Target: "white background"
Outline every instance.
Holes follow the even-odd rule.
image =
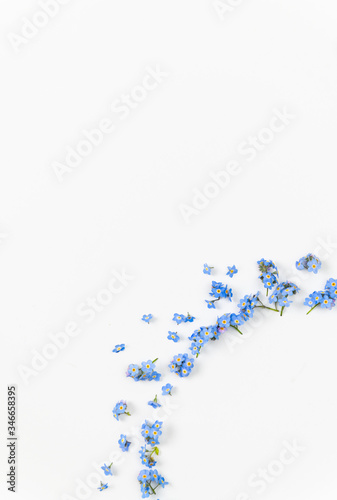
[[[75,487],[118,451],[117,440],[121,432],[136,433],[144,418],[153,418],[153,412],[146,404],[168,380],[176,386],[166,414],[158,469],[171,484],[159,497],[170,500],[195,499],[227,500],[336,499],[336,327],[336,311],[315,311],[307,317],[301,304],[307,293],[323,287],[326,279],[337,275],[335,216],[337,6],[335,0],[243,0],[221,16],[210,0],[135,1],[72,0],[16,51],[7,35],[20,34],[26,18],[32,20],[41,9],[35,0],[0,1],[2,78],[1,82],[0,285],[1,323],[1,494],[13,498],[6,490],[6,386],[13,383],[18,385],[18,499],[140,498],[136,477],[140,468],[136,444],[115,468],[108,490],[101,493],[91,487],[80,495]],[[208,311],[205,305],[211,278],[201,273],[204,261],[215,267],[215,278],[226,282],[226,266],[236,264],[240,272],[232,281],[235,301],[259,288],[256,261],[262,257],[276,261],[283,279],[293,276],[296,259],[313,250],[325,261],[317,277],[300,272],[295,279],[303,291],[282,319],[272,312],[241,343],[230,348],[225,338],[205,348],[191,377],[183,381],[168,373],[167,365],[173,354],[186,351],[193,324],[179,327],[182,339],[177,346],[166,339],[174,311],[196,315],[196,326],[215,322],[217,312],[231,310],[225,302],[217,311]],[[85,130],[92,130],[103,118],[110,118],[117,128],[59,183],[52,166],[54,161],[64,162],[67,147],[76,147]],[[76,322],[80,333],[25,384],[18,367],[31,367],[34,349],[41,353],[52,333],[62,332],[68,322]],[[181,204],[193,206],[194,190],[204,191],[214,173],[224,169],[230,160],[237,160],[241,171],[186,223],[181,212]],[[262,493],[248,485],[249,477],[279,458],[285,442],[295,440],[305,449]],[[110,105],[141,84],[149,68],[159,67],[168,75],[123,121]],[[77,307],[106,287],[114,272],[124,271],[134,278],[90,321],[78,314]],[[251,162],[237,147],[268,126],[277,108],[295,116]],[[135,384],[123,374],[129,363],[157,357],[164,383]],[[132,416],[117,423],[110,412],[120,398],[127,399]],[[126,351],[116,356],[110,350],[119,342],[127,343]],[[156,317],[151,326],[139,321],[143,313],[151,313]]]

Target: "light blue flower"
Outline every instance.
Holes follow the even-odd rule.
[[[175,313],[173,318],[173,322],[174,321],[179,325],[181,323],[186,321],[186,317],[182,314]]]
[[[141,318],[143,321],[148,323],[148,325],[150,321],[153,317],[153,315],[151,314],[146,314],[148,315],[143,315],[143,317]]]
[[[211,270],[214,268],[207,265],[209,264],[206,263],[204,264],[203,273],[209,275],[211,274]]]
[[[105,463],[101,468],[106,476],[111,475],[111,476],[113,475],[112,472],[111,468],[112,466],[112,462],[108,467]]]
[[[97,489],[100,491],[102,491],[108,488],[108,483],[105,483],[105,485],[102,481],[100,484],[100,487]]]
[[[225,274],[227,275],[231,278],[236,274],[238,273],[238,270],[235,265],[231,267],[229,265],[228,268],[228,272]]]
[[[169,383],[166,384],[166,385],[162,387],[162,395],[172,395],[171,392],[173,388],[173,386]]]
[[[155,409],[161,407],[161,405],[158,401],[157,398],[157,394],[153,400],[148,402],[148,405],[152,406]]]
[[[123,452],[125,452],[129,451],[129,449],[131,442],[127,441],[127,439],[126,435],[122,434],[121,433],[120,438],[118,441],[119,446]]]
[[[129,416],[130,416],[130,414],[127,410],[127,403],[124,401],[121,401],[117,402],[113,410],[113,416],[119,421],[120,414],[121,415],[125,414]]]
[[[142,368],[141,368],[143,372],[147,374],[152,372],[154,370],[155,366],[155,364],[150,360],[146,361],[148,362],[142,362]]]
[[[120,344],[116,345],[114,349],[113,348],[112,352],[118,353],[125,350],[125,344]]]
[[[166,337],[170,340],[171,340],[176,343],[176,341],[177,343],[180,339],[179,335],[175,332],[168,331],[169,335]]]

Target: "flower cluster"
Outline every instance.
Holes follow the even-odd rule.
[[[118,441],[119,446],[123,452],[127,452],[128,451],[131,444],[131,442],[127,441],[127,439],[126,435],[122,434],[121,433],[120,438]]]
[[[186,352],[185,354],[179,354],[175,356],[174,357],[169,366],[170,370],[175,373],[181,377],[186,377],[190,374],[192,369],[194,365],[194,360],[188,357],[189,356]]]
[[[141,363],[141,366],[134,364],[130,364],[127,369],[126,376],[132,378],[136,381],[143,380],[153,380],[157,381],[161,379],[161,374],[155,371],[155,363],[158,358],[152,361],[150,360]]]
[[[214,325],[199,327],[189,336],[191,353],[198,357],[204,345],[219,338],[221,334],[232,328],[242,334],[239,327],[252,318],[257,307],[279,312],[282,317],[284,309],[290,306],[292,302],[291,298],[301,291],[297,285],[289,281],[280,282],[278,270],[273,261],[262,259],[257,262],[261,273],[259,277],[267,291],[267,297],[270,292],[268,307],[262,302],[259,292],[250,295],[246,295],[239,301],[236,313],[225,313],[218,317]],[[152,495],[157,495],[157,488],[168,484],[155,468],[156,464],[155,458],[159,455],[159,439],[162,433],[162,422],[156,420],[153,425],[147,420],[142,426],[141,433],[145,441],[139,452],[142,465],[147,468],[140,471],[138,478],[141,487],[142,497],[146,498]],[[304,304],[310,307],[308,314],[316,307],[320,306],[326,309],[334,308],[337,297],[337,280],[332,278],[327,281],[323,291],[315,291],[306,298]],[[156,370],[155,361],[147,360],[138,365],[134,364],[129,365],[126,375],[136,380],[160,380],[161,376]],[[169,366],[170,370],[181,377],[187,377],[192,371],[196,360],[187,353],[175,355]],[[223,298],[228,298],[231,303],[233,295],[232,289],[220,282],[212,281],[211,300],[205,300],[209,308],[215,308],[215,302]],[[316,274],[321,265],[320,260],[311,253],[296,262],[297,269],[306,269]],[[126,401],[120,401],[114,407],[113,414],[118,421],[121,414],[129,415]],[[182,323],[193,322],[195,318],[188,313],[186,315],[175,313],[173,319],[178,325]],[[118,444],[123,451],[128,451],[131,443],[127,441],[126,435],[121,434]],[[171,395],[173,386],[168,383],[162,387],[162,396]],[[175,342],[179,341],[179,334],[169,331],[167,338]],[[228,267],[227,275],[232,278],[238,271],[235,266]],[[154,399],[147,404],[154,408],[161,407],[156,395]],[[112,475],[111,466],[103,465],[102,469],[106,476]],[[125,349],[125,344],[118,344],[112,352],[119,352]],[[142,316],[142,320],[148,323],[152,319],[152,314]],[[211,274],[211,267],[205,264],[203,273]],[[102,491],[107,488],[108,484],[101,483],[99,490]]]
[[[288,299],[300,291],[300,290],[294,283],[286,281],[288,282],[283,282],[278,285],[274,290],[272,294],[269,299],[270,304],[275,304],[276,309],[278,304],[281,306],[281,310],[280,315],[282,316],[284,308],[290,306],[292,302]]]
[[[177,313],[175,313],[172,319],[174,321],[178,324],[177,325],[181,324],[183,322],[193,322],[195,319],[195,317],[190,315],[188,312],[186,316],[185,315]]]
[[[189,338],[192,342],[190,349],[197,358],[200,353],[201,349],[209,340],[217,340],[221,334],[231,327],[238,331],[241,335],[242,333],[238,327],[246,322],[253,317],[255,308],[263,308],[279,312],[278,310],[264,305],[259,297],[259,291],[253,295],[245,295],[243,299],[241,299],[238,305],[239,311],[237,314],[233,313],[227,313],[217,318],[217,322],[216,325],[205,327],[195,330]]]
[[[152,449],[147,449],[147,446],[142,446],[140,450],[139,449],[140,457],[140,458],[143,464],[144,465],[150,468],[154,467],[157,463],[153,457],[153,455],[157,455],[159,454],[159,450],[155,445]]]
[[[157,446],[159,443],[159,438],[162,433],[161,429],[163,423],[157,420],[152,424],[146,420],[142,426],[141,433],[145,440],[145,446],[142,446],[139,452],[140,454],[140,458],[143,464],[144,465],[150,468],[154,467],[156,464],[156,462],[152,455],[159,455],[159,450]],[[147,448],[150,447],[150,449]]]
[[[229,326],[237,330],[241,334],[243,333],[237,328],[252,318],[254,314],[254,308],[259,307],[270,309],[270,308],[264,305],[259,298],[259,291],[253,295],[245,295],[243,299],[241,299],[238,305],[239,313],[225,314],[218,319],[218,326],[221,328],[227,328]]]
[[[142,430],[141,433],[145,440],[145,442],[150,444],[153,446],[159,444],[159,437],[162,433],[161,429],[164,422],[156,421],[152,424],[148,421],[146,420],[142,426]]]
[[[156,489],[159,485],[163,487],[168,484],[162,476],[160,476],[157,470],[152,470],[156,463],[153,455],[159,456],[159,450],[157,445],[159,444],[159,438],[162,433],[161,429],[163,423],[157,420],[152,424],[146,420],[142,426],[141,433],[145,440],[145,446],[142,446],[139,452],[142,463],[151,470],[142,469],[138,475],[138,479],[141,486],[142,498],[146,498],[153,494],[156,494]]]
[[[321,262],[319,258],[312,254],[307,254],[306,256],[299,259],[300,260],[296,262],[296,268],[299,270],[303,270],[305,269],[317,275],[318,271],[321,267]]]
[[[316,291],[309,295],[305,300],[304,305],[310,306],[310,309],[307,314],[308,314],[315,308],[320,305],[323,308],[332,310],[331,309],[335,306],[335,302],[337,298],[337,279],[330,278],[326,283],[324,291]]]
[[[268,296],[268,291],[272,289],[278,282],[278,276],[279,278],[278,270],[276,266],[273,261],[269,260],[262,259],[257,262],[261,274],[259,278],[263,283],[265,288],[267,289],[267,294]]]
[[[141,486],[142,498],[148,498],[151,494],[156,495],[156,490],[158,486],[162,486],[163,488],[169,483],[165,481],[164,477],[159,474],[157,470],[149,470],[143,469],[145,470],[141,470],[138,476],[138,480]]]
[[[129,416],[131,416],[129,412],[127,410],[127,403],[124,401],[120,401],[118,402],[117,402],[113,410],[112,409],[114,418],[119,421],[119,419],[120,415],[125,414]]]
[[[210,296],[214,297],[214,299],[212,300],[205,300],[206,303],[208,308],[214,308],[215,310],[215,302],[221,299],[222,298],[228,298],[231,302],[232,300],[232,295],[233,297],[232,289],[220,282],[212,281],[212,286],[210,294]]]
[[[217,326],[209,326],[207,327],[202,327],[199,329],[195,330],[189,338],[192,342],[190,348],[189,348],[197,358],[203,346],[210,340],[216,340],[221,332],[218,330]]]

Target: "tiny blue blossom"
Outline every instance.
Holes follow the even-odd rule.
[[[231,267],[229,265],[228,268],[228,272],[225,274],[228,275],[231,279],[236,273],[237,275],[238,271],[235,265]]]
[[[127,441],[127,439],[126,435],[122,434],[121,433],[120,438],[118,441],[119,446],[123,452],[125,452],[129,451],[129,449],[131,442]]]
[[[142,367],[142,371],[147,374],[150,373],[152,373],[155,367],[155,364],[150,360],[146,361],[148,362],[142,362],[141,367]]]
[[[147,314],[149,315],[143,315],[143,317],[141,319],[145,322],[149,324],[151,319],[153,318],[153,315],[151,314]]]
[[[203,272],[205,274],[210,275],[211,273],[211,271],[213,268],[207,265],[209,264],[205,263],[204,265]]]
[[[119,421],[120,414],[121,415],[125,414],[129,416],[130,416],[130,414],[127,410],[127,403],[124,401],[120,401],[118,402],[117,402],[113,410],[113,414],[114,418]]]
[[[176,341],[177,343],[180,339],[179,335],[175,332],[168,331],[169,335],[166,337],[170,340],[171,340],[176,343]]]
[[[111,468],[112,466],[112,462],[108,467],[105,463],[101,468],[106,476],[111,475],[111,476],[113,475],[112,472]]]
[[[154,400],[148,402],[148,405],[152,406],[155,409],[161,407],[161,405],[158,401],[157,398],[157,394],[154,399]]]
[[[195,319],[195,317],[190,315],[189,312],[186,317],[185,322],[193,322]]]
[[[118,353],[125,350],[125,344],[119,344],[117,345],[116,345],[114,349],[113,348],[112,352],[117,353]]]
[[[172,395],[171,392],[173,388],[173,386],[169,383],[166,384],[166,385],[162,387],[162,395]]]
[[[186,321],[186,317],[182,314],[175,313],[173,318],[173,322],[174,321],[179,325],[181,323]]]

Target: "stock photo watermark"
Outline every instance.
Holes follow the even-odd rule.
[[[7,437],[8,459],[7,457],[8,468],[7,479],[8,491],[16,492],[17,478],[17,437],[16,433],[17,423],[17,385],[7,386],[7,409],[8,413],[7,416],[8,422],[7,433]]]
[[[223,20],[228,16],[226,15],[233,13],[237,8],[243,4],[246,0],[214,0],[212,5],[220,19]]]
[[[113,270],[111,272],[112,276],[106,286],[98,291],[97,293],[83,301],[76,307],[74,318],[66,323],[61,331],[48,333],[49,341],[39,351],[35,349],[31,351],[32,357],[29,364],[21,364],[17,367],[19,375],[27,386],[29,381],[47,368],[50,363],[67,347],[72,339],[79,336],[83,330],[82,320],[86,324],[92,323],[96,317],[112,303],[115,296],[123,292],[134,278],[133,276],[127,274],[124,270],[120,273],[119,271]]]
[[[192,188],[192,199],[189,204],[181,203],[179,206],[180,213],[185,223],[189,225],[192,217],[198,216],[203,210],[205,210],[213,199],[217,198],[222,191],[227,188],[233,178],[238,176],[244,171],[241,160],[232,160],[226,163],[225,169],[209,173],[211,181],[207,182],[202,189]],[[284,107],[281,109],[273,108],[272,115],[267,125],[259,130],[255,134],[250,136],[238,144],[236,149],[238,154],[248,163],[252,162],[257,157],[259,153],[263,152],[277,137],[281,133],[292,123],[296,116]]]
[[[276,458],[268,462],[265,466],[260,468],[249,476],[247,483],[248,487],[243,491],[236,495],[235,500],[251,500],[258,495],[265,493],[273,484],[279,480],[279,479],[294,462],[298,460],[301,455],[306,451],[306,447],[299,443],[296,438],[290,441],[283,441],[281,450]]]
[[[57,16],[62,9],[61,8],[74,0],[40,0],[34,13],[29,17],[23,17],[20,21],[20,29],[16,32],[12,31],[7,34],[7,37],[14,51],[17,53],[39,35],[44,28]]]
[[[112,116],[106,116],[100,119],[93,129],[87,130],[82,130],[80,140],[74,145],[66,145],[64,158],[60,161],[53,161],[51,167],[58,181],[62,183],[67,176],[72,173],[81,165],[85,158],[91,155],[95,149],[101,145],[106,137],[116,131],[119,122],[123,121],[147,99],[150,93],[157,89],[169,76],[167,72],[162,70],[158,63],[154,67],[148,66],[141,82],[133,87],[129,92],[123,94],[111,103],[110,108]]]

